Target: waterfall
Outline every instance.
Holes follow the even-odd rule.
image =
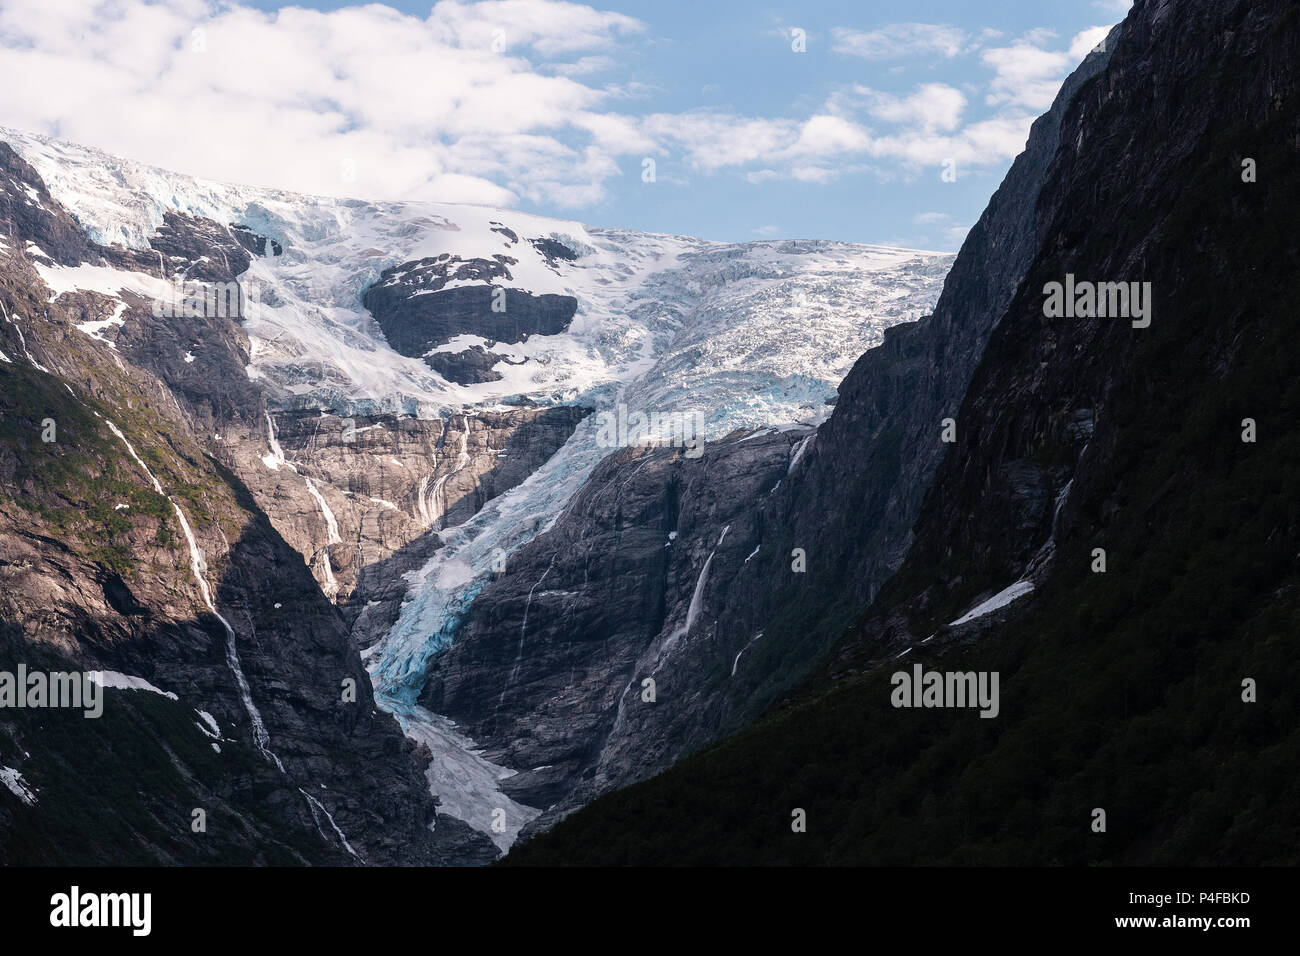
[[[524,645],[527,622],[533,594],[553,569],[555,558],[553,554],[546,570],[529,591],[527,598],[520,631],[520,639],[515,662],[510,675],[499,697],[498,708],[502,705],[507,691],[516,679],[521,662]]]
[[[337,825],[331,813],[315,798],[300,787],[299,792],[306,798],[313,813],[313,817],[316,821],[319,830],[319,821],[315,815],[316,810],[322,812],[338,837],[346,851],[358,860],[365,861],[350,844],[345,835]]]
[[[116,425],[110,421],[105,420],[108,427],[124,444],[131,456],[150,480],[157,493],[167,498],[174,510],[185,536],[190,553],[192,574],[197,584],[204,603],[222,625],[226,633],[226,653],[228,666],[234,676],[239,693],[251,723],[255,744],[262,753],[274,762],[283,774],[284,768],[278,757],[268,749],[269,737],[259,712],[251,697],[251,692],[243,671],[236,644],[236,636],[232,627],[216,608],[209,585],[202,572],[203,563],[194,534],[181,508],[171,497],[166,495],[159,481],[138,455],[130,442]]]
[[[342,542],[335,516],[323,496],[316,487],[312,479],[304,477],[309,492],[316,501],[326,522],[328,543],[333,544]]]

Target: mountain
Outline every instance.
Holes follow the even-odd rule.
[[[0,672],[102,670],[104,717],[44,709],[0,710],[0,859],[13,863],[484,863],[576,780],[559,772],[550,784],[507,787],[530,755],[485,751],[464,726],[428,706],[447,685],[437,663],[470,623],[482,634],[487,615],[474,600],[495,581],[512,582],[530,541],[580,511],[618,535],[621,519],[587,479],[647,458],[654,473],[690,481],[718,465],[714,500],[680,510],[691,552],[666,573],[659,550],[671,528],[637,554],[674,604],[692,603],[698,533],[788,467],[807,433],[828,416],[844,371],[889,328],[932,308],[952,256],[816,240],[730,244],[606,229],[471,206],[322,199],[196,180],[40,137],[4,129],[0,134],[0,475]],[[567,692],[603,720],[618,709],[606,686],[623,673],[609,668]],[[650,417],[647,449],[625,427],[637,413]],[[648,654],[658,635],[639,632],[625,650]],[[663,499],[654,482],[637,488],[649,512]],[[557,597],[538,587],[539,609]]]
[[[1066,83],[1053,108],[1035,123],[1026,147],[962,247],[931,316],[887,328],[882,344],[863,353],[842,382],[833,411],[820,427],[756,435],[737,433],[710,445],[705,459],[694,463],[660,452],[606,458],[550,531],[523,547],[476,598],[454,645],[430,660],[422,704],[463,724],[494,760],[524,770],[502,786],[525,801],[550,806],[525,832],[538,832],[598,795],[664,770],[680,757],[744,727],[811,668],[901,561],[911,542],[911,527],[941,457],[939,422],[956,411],[995,324],[1030,265],[1040,223],[1035,202],[1059,140],[1061,118],[1074,92],[1106,66],[1105,50],[1091,54]]]
[[[938,405],[925,425],[939,465],[916,514],[905,559],[867,606],[838,629],[833,648],[758,723],[653,778],[597,800],[510,854],[515,863],[1293,865],[1300,830],[1295,635],[1300,618],[1300,516],[1291,493],[1300,470],[1294,300],[1300,255],[1296,238],[1300,23],[1295,5],[1281,0],[1137,0],[1094,75],[1067,86],[1034,207],[1032,243],[1023,273],[1004,303],[986,298],[982,321],[990,330],[945,442]],[[992,720],[967,707],[912,707],[896,694],[919,673],[998,675],[1000,691]],[[1051,305],[1055,289],[1125,282],[1128,312],[1095,318],[1080,297],[1066,316]],[[851,393],[847,380],[834,416],[812,445],[870,462],[882,447],[861,427],[828,441]],[[968,241],[945,287],[994,268],[999,257]],[[799,610],[821,618],[819,603]]]

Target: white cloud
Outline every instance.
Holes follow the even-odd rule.
[[[1050,107],[1065,77],[1109,32],[1109,27],[1092,27],[1074,36],[1067,50],[1047,50],[1033,41],[1042,42],[1045,36],[1039,31],[1033,31],[1011,46],[986,49],[981,56],[984,64],[994,70],[995,75],[986,101],[991,105],[1011,104],[1040,113]]]
[[[958,248],[964,240],[970,229],[970,226],[953,226],[945,230],[943,234],[943,239],[953,248]]]
[[[585,56],[571,63],[564,63],[548,64],[550,70],[559,75],[569,77],[583,76],[610,70],[616,65],[617,61],[611,56],[602,54]]]
[[[938,83],[920,85],[911,95],[900,96],[879,92],[863,87],[856,88],[855,92],[867,99],[867,110],[872,117],[889,123],[920,127],[926,130],[950,131],[958,127],[967,104],[965,94],[953,87]]]
[[[857,152],[870,147],[870,137],[862,127],[839,116],[820,114],[812,117],[803,124],[795,141],[785,155],[796,157],[814,156],[827,157],[838,154]]]
[[[1071,57],[1078,61],[1082,61],[1086,56],[1101,44],[1106,39],[1112,28],[1108,26],[1097,26],[1085,30],[1076,35],[1071,44],[1070,51]]]
[[[959,174],[970,167],[981,168],[1012,160],[1023,150],[1034,116],[1025,113],[1011,113],[976,122],[950,134],[942,134],[924,130],[902,129],[873,139],[871,154],[876,158],[892,160],[913,166],[941,166],[950,161],[957,165]]]
[[[843,174],[844,170],[825,166],[813,165],[796,165],[789,170],[791,178],[799,182],[825,184],[834,180]]]
[[[870,31],[860,31],[842,27],[831,30],[833,52],[875,60],[883,60],[930,55],[936,55],[951,58],[960,54],[969,40],[965,31],[953,26],[921,23],[895,23]]]
[[[439,0],[424,19],[378,4],[320,12],[290,6],[270,14],[225,0],[111,0],[94,7],[80,0],[1,0],[0,5],[0,105],[4,123],[93,145],[132,158],[200,176],[320,194],[399,199],[436,199],[508,206],[522,201],[578,208],[606,201],[621,176],[633,183],[642,156],[661,159],[660,182],[682,182],[671,170],[740,176],[755,184],[779,179],[821,184],[868,170],[886,177],[955,161],[961,171],[1003,163],[1020,153],[1033,117],[1050,103],[1064,75],[1107,31],[1092,27],[1059,51],[1049,31],[1032,31],[1014,42],[941,24],[895,23],[874,31],[832,30],[836,51],[870,59],[960,55],[982,50],[980,62],[993,71],[977,118],[968,116],[975,93],[932,81],[892,92],[849,84],[797,116],[742,115],[723,108],[644,114],[637,103],[658,90],[622,68],[640,52],[645,26],[631,17],[561,0]],[[621,84],[595,80],[612,72]]]
[[[1061,81],[1072,61],[1068,53],[1050,51],[1025,43],[987,50],[982,55],[983,62],[996,72],[987,99],[989,105],[1014,104],[1040,111],[1049,108],[1060,87]]]
[[[496,0],[477,4],[440,0],[424,20],[376,4],[325,13],[290,7],[271,14],[216,0],[118,0],[92,7],[79,0],[7,0],[0,9],[0,92],[5,123],[81,142],[151,163],[206,177],[333,195],[355,194],[375,198],[430,198],[509,205],[522,197],[570,206],[600,201],[621,156],[654,147],[632,121],[610,109],[620,95],[577,79],[604,67],[620,42],[644,29],[632,17],[556,0]],[[339,176],[344,162],[356,169],[354,182]]]
[[[1019,43],[1032,46],[1042,46],[1049,43],[1060,35],[1054,29],[1043,27],[1038,27],[1026,31],[1019,39]]]
[[[819,113],[805,120],[756,118],[715,111],[696,111],[685,114],[657,114],[646,118],[644,128],[664,143],[681,151],[685,160],[691,167],[704,172],[716,172],[727,168],[761,164],[763,168],[746,172],[746,178],[753,184],[780,178],[791,178],[806,182],[826,183],[852,169],[841,164],[844,158],[871,150],[872,140],[866,129],[849,119],[829,113]]]
[[[636,19],[619,13],[599,11],[584,5],[556,0],[488,0],[476,3],[467,3],[460,0],[441,0],[434,7],[430,20],[436,20],[439,37],[459,47],[491,49],[495,41],[511,53],[521,47],[531,47],[544,57],[548,57],[595,49],[609,49],[616,36],[640,33],[645,27]]]
[[[798,137],[798,122],[791,120],[744,117],[722,112],[701,110],[682,114],[654,114],[643,119],[642,128],[658,141],[670,141],[683,150],[689,163],[696,168],[708,172],[732,166],[739,166],[761,161],[766,162],[785,154]]]

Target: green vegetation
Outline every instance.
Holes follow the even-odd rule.
[[[162,549],[182,549],[183,543],[171,504],[154,490],[118,438],[109,431],[103,419],[114,421],[130,438],[136,451],[196,525],[219,520],[224,534],[232,541],[241,534],[241,522],[216,506],[233,494],[228,480],[211,458],[170,446],[175,427],[160,416],[125,378],[100,381],[107,403],[71,394],[60,379],[40,372],[22,362],[0,364],[0,474],[9,499],[49,536],[73,547],[86,558],[125,577],[140,573],[140,561],[132,546],[132,530],[142,525],[154,529],[153,543]],[[54,422],[54,442],[42,440],[48,420]]]
[[[158,542],[170,545],[173,541],[171,509],[165,498],[142,482],[138,470],[118,441],[94,414],[98,406],[84,404],[69,394],[60,381],[19,363],[0,364],[0,471],[4,471],[11,501],[37,521],[43,533],[67,544],[78,543],[84,555],[123,576],[131,573],[136,564],[129,541],[130,529],[143,518],[156,525]],[[44,441],[48,422],[52,422],[54,441]]]

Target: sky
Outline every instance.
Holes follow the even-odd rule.
[[[361,199],[467,201],[607,226],[730,240],[825,238],[955,252],[1022,147],[1033,119],[1048,108],[1063,79],[1127,12],[1131,0],[802,0],[618,0],[590,5],[552,0],[397,0],[363,5],[327,0],[285,6],[272,0],[0,0],[0,125],[88,144],[131,159],[210,179]]]

